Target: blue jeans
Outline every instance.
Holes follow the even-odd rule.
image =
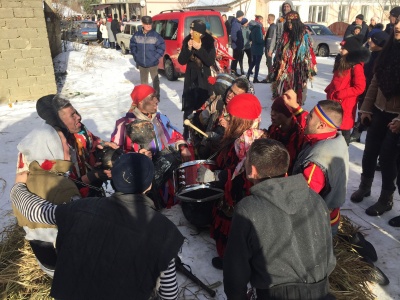
[[[253,67],[255,67],[254,78],[254,80],[258,80],[258,75],[261,61],[262,57],[262,55],[252,55],[252,60],[247,73],[247,76],[249,76],[253,69]]]

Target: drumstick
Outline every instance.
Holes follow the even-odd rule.
[[[195,130],[206,137],[207,139],[208,137],[208,135],[198,128],[191,123],[190,120],[186,119],[185,121],[184,119],[184,125],[186,125],[193,128]]]

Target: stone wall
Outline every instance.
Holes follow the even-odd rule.
[[[44,13],[42,0],[0,0],[0,103],[14,102],[18,100],[36,100],[42,96],[57,92],[54,71]]]

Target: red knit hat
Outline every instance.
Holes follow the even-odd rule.
[[[155,94],[156,92],[153,87],[152,87],[148,85],[143,84],[135,86],[131,94],[131,96],[133,103],[137,105],[138,103],[142,101],[147,97],[152,94]]]
[[[282,96],[280,96],[275,99],[274,100],[272,106],[271,105],[271,110],[277,112],[277,113],[281,113],[288,118],[292,117],[292,113],[286,105],[284,101]]]
[[[251,94],[245,93],[238,95],[234,96],[229,102],[227,106],[227,110],[230,115],[243,119],[252,120],[257,119],[261,114],[261,109],[262,111],[261,105],[257,97]]]

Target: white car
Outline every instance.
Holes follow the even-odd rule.
[[[120,47],[123,54],[127,54],[129,51],[130,44],[130,40],[133,34],[138,31],[142,29],[142,22],[140,21],[132,21],[124,23],[124,28],[123,32],[117,34],[116,36],[117,42]]]
[[[323,25],[315,23],[304,23],[311,36],[313,43],[313,48],[316,55],[325,57],[330,55],[334,55],[338,54],[341,47],[340,44],[343,39],[339,36],[335,35],[330,29]]]

